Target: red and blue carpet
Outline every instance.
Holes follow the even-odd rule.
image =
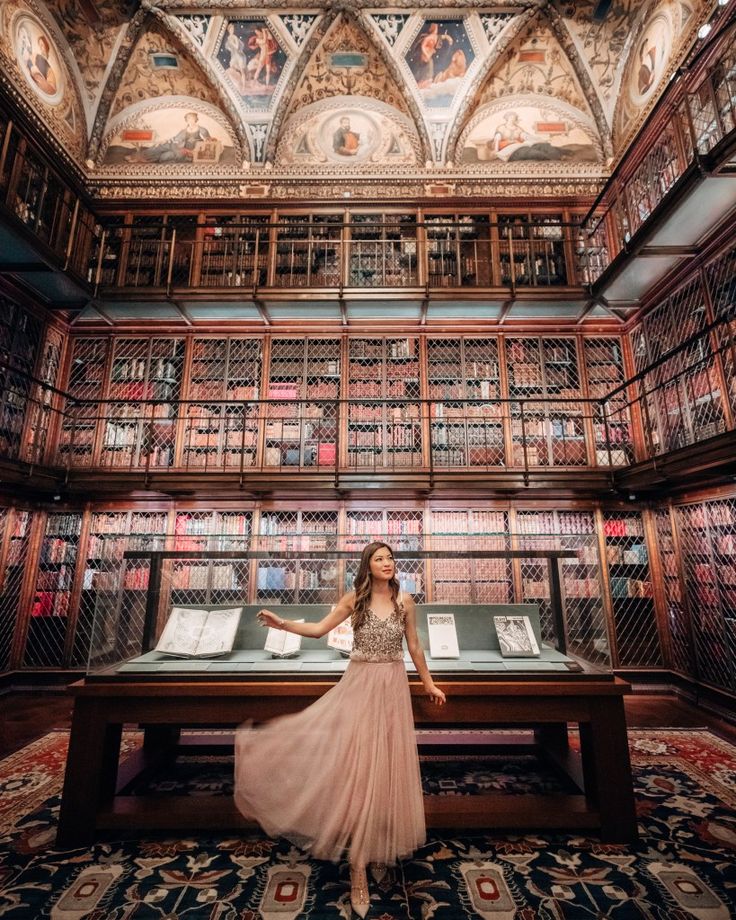
[[[434,833],[415,857],[371,880],[372,920],[455,920],[460,917],[493,920],[645,920],[728,920],[736,914],[736,748],[704,730],[633,730],[630,739],[641,837],[637,846],[604,845],[592,838],[562,834],[506,835],[478,832],[449,836]],[[176,838],[150,835],[143,839],[107,836],[91,848],[62,851],[54,843],[67,739],[66,733],[54,732],[0,762],[0,917],[16,920],[176,920],[276,920],[350,918],[348,866],[311,861],[285,841],[252,834]],[[559,790],[558,780],[545,774],[532,758],[521,756],[423,757],[422,770],[427,792],[455,795]],[[194,755],[150,782],[161,794],[227,795],[232,784],[232,758]]]

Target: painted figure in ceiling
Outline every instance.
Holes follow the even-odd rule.
[[[53,97],[57,90],[56,75],[49,61],[50,53],[50,44],[46,36],[42,34],[37,37],[36,43],[38,51],[34,56],[31,46],[30,37],[26,31],[28,43],[25,50],[25,64],[34,83],[45,93]]]
[[[435,58],[438,53],[445,45],[452,46],[454,42],[453,37],[446,32],[440,33],[439,23],[430,23],[427,31],[419,35],[415,42],[410,55],[410,66],[419,87],[424,88],[432,84],[435,76]]]
[[[405,61],[415,79],[423,103],[430,108],[450,108],[476,55],[475,54],[464,21],[460,19],[446,19],[427,23],[425,29],[418,34],[405,56]]]
[[[334,151],[343,156],[356,156],[360,146],[360,135],[351,129],[351,122],[349,116],[344,116],[340,118],[339,126],[335,131],[333,137],[333,147]]]
[[[269,105],[287,58],[267,22],[262,19],[247,20],[231,20],[227,25],[216,56],[230,81],[249,106],[262,109]]]
[[[195,112],[187,112],[184,117],[185,124],[181,131],[163,143],[142,149],[136,153],[125,158],[129,162],[162,163],[192,163],[199,143],[210,138],[209,131],[203,126],[199,124],[199,115]]]
[[[529,106],[521,106],[495,112],[480,119],[466,137],[463,146],[462,161],[466,163],[492,161],[507,162],[530,161],[548,162],[552,161],[593,162],[599,159],[599,152],[585,131],[553,113]]]

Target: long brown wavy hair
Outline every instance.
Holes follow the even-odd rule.
[[[355,592],[355,597],[352,618],[352,625],[354,630],[363,625],[369,608],[372,589],[372,577],[370,571],[370,561],[373,555],[380,549],[387,549],[393,557],[393,550],[387,543],[376,541],[367,545],[362,553],[358,570],[353,583]],[[388,582],[392,602],[396,613],[398,614],[398,597],[400,586],[394,571],[394,575]]]

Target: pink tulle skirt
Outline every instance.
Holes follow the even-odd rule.
[[[351,661],[340,681],[306,710],[271,720],[256,729],[247,722],[237,730],[235,752],[235,802],[243,815],[258,822],[270,837],[286,836],[317,858],[338,861],[347,855],[353,861],[392,863],[413,853],[426,839],[424,809],[411,701],[404,661],[379,662]]]

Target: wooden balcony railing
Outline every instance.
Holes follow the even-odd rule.
[[[418,222],[407,227],[407,223],[372,225],[372,235],[366,234],[363,225],[310,223],[295,228],[289,224],[236,224],[186,230],[199,238],[186,238],[176,224],[161,225],[156,231],[146,226],[110,226],[104,231],[87,273],[97,289],[189,289],[236,288],[254,291],[263,288],[290,289],[364,289],[368,288],[427,289],[498,288],[572,286],[584,284],[595,274],[600,258],[601,241],[581,234],[579,225],[559,223],[484,225],[484,235],[469,234],[466,225],[450,223],[439,226]]]
[[[736,128],[736,46],[733,41],[736,32],[732,27],[725,37],[732,41],[720,44],[721,53],[714,58],[697,81],[697,88],[683,93],[681,83],[675,83],[663,101],[662,111],[668,112],[650,133],[648,146],[635,145],[600,195],[601,207],[596,204],[584,222],[585,234],[584,250],[595,250],[597,240],[601,259],[590,261],[591,274],[586,281],[594,282],[642,227],[691,166],[733,135]],[[666,109],[668,94],[672,100]]]

